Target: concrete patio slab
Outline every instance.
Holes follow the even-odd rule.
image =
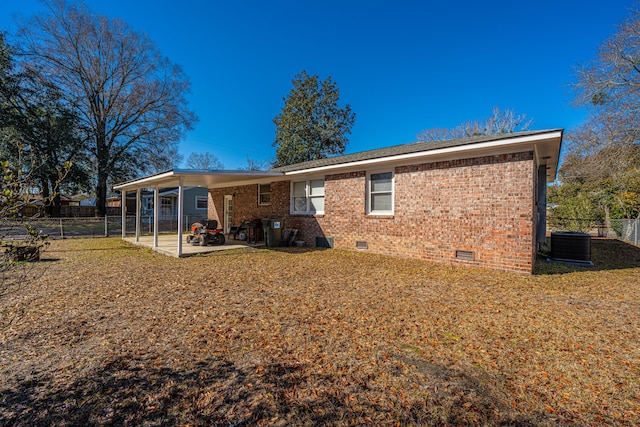
[[[128,237],[123,240],[136,245],[147,247],[153,250],[168,256],[178,257],[177,250],[178,242],[178,238],[177,234],[163,234],[158,236],[158,246],[153,248],[154,239],[152,235],[139,236],[139,242],[133,237]],[[229,240],[223,245],[196,246],[186,243],[186,238],[188,234],[183,234],[182,252],[181,257],[193,256],[198,254],[250,247],[260,247],[265,244],[248,244],[244,241]]]

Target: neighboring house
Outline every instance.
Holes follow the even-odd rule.
[[[76,195],[72,196],[64,194],[60,194],[60,207],[59,214],[54,214],[63,217],[87,217],[94,216],[94,210],[92,205],[86,204],[86,196],[80,195]],[[42,200],[42,196],[38,194],[30,196],[30,203],[25,206],[21,209],[21,214],[26,217],[31,217],[38,216],[43,217],[47,214],[45,205]]]
[[[311,245],[357,250],[457,264],[531,273],[538,245],[545,240],[546,222],[546,184],[555,180],[563,130],[555,129],[453,140],[407,144],[296,164],[268,171],[235,171],[201,172],[185,170],[173,170],[117,185],[116,189],[128,192],[152,186],[200,185],[209,187],[208,218],[218,220],[227,232],[230,227],[255,218],[275,217],[283,219],[286,228],[298,228],[298,238]],[[184,205],[185,209],[193,203],[187,200]]]
[[[205,187],[189,186],[191,187],[184,187],[184,207],[183,216],[191,222],[206,218],[208,214],[208,189]],[[159,191],[160,209],[159,221],[163,221],[176,220],[178,209],[177,203],[178,195],[178,188],[164,188]],[[142,207],[141,212],[143,216],[153,216],[153,209],[154,193],[151,191],[145,191],[142,196]]]
[[[190,220],[195,220],[206,218],[208,213],[208,189],[205,187],[192,186],[184,188],[184,195],[185,199],[183,216]],[[162,188],[159,192],[160,206],[159,219],[162,221],[171,221],[177,219],[177,207],[178,189],[177,188]],[[146,217],[153,216],[153,208],[154,192],[144,188],[141,192],[141,216]],[[127,193],[127,207],[126,211],[128,215],[132,215],[136,213],[136,193]],[[107,203],[107,208],[121,208],[121,195],[116,193],[108,196]]]

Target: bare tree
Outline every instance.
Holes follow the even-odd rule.
[[[619,118],[611,114],[600,114],[592,117],[580,126],[567,132],[565,139],[566,152],[560,172],[560,179],[563,185],[578,186],[582,194],[587,196],[600,208],[606,227],[611,227],[611,218],[623,217],[628,218],[638,216],[640,212],[640,145],[624,141],[630,133],[619,129]]]
[[[508,108],[503,111],[498,107],[493,107],[492,115],[483,122],[479,121],[466,121],[450,129],[442,128],[435,128],[423,130],[416,137],[418,141],[434,141],[456,139],[487,135],[498,135],[529,130],[533,120],[527,118],[526,114],[517,115],[513,110]]]
[[[596,58],[576,70],[577,76],[575,101],[577,105],[588,108],[590,114],[583,124],[567,133],[565,140],[566,156],[561,172],[562,181],[573,185],[577,183],[582,186],[583,192],[590,194],[603,211],[607,227],[611,213],[617,216],[627,217],[640,215],[640,137],[640,11],[634,10],[628,19],[618,26],[618,31],[601,45]]]
[[[23,60],[43,71],[68,98],[70,106],[76,109],[91,135],[90,151],[95,160],[97,215],[104,215],[108,183],[116,169],[130,177],[158,168],[159,164],[170,165],[172,159],[164,153],[170,153],[186,130],[190,129],[196,116],[186,108],[187,102],[185,96],[191,85],[180,67],[163,57],[148,37],[133,30],[125,22],[91,13],[83,4],[68,4],[63,0],[48,0],[48,13],[34,17],[20,29]],[[121,164],[124,158],[129,164]]]
[[[187,159],[186,164],[189,169],[206,170],[220,170],[224,169],[224,165],[220,162],[214,154],[207,152],[202,153],[192,152]]]
[[[269,170],[274,162],[273,160],[259,160],[253,159],[248,156],[247,155],[246,161],[247,159],[247,165],[245,169],[251,171],[260,171]]]
[[[618,27],[618,32],[601,45],[597,57],[592,61],[582,66],[577,69],[576,99],[577,105],[591,107],[599,113],[616,111],[619,123],[626,122],[631,125],[627,119],[631,119],[638,124],[640,93],[640,10],[631,11],[631,16]],[[639,131],[636,126],[635,131],[627,136],[637,141]],[[624,132],[617,136],[624,137]],[[633,128],[626,131],[634,131]]]

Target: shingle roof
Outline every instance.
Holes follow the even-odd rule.
[[[440,149],[481,143],[526,136],[541,135],[547,133],[556,132],[561,129],[552,129],[550,130],[532,131],[511,133],[499,135],[473,137],[469,138],[439,141],[419,142],[388,147],[360,152],[339,156],[298,163],[273,169],[274,171],[289,172],[320,167],[336,165],[381,158],[413,153],[430,151]]]

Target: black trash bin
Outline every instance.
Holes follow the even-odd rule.
[[[282,246],[283,233],[285,226],[285,219],[282,217],[271,217],[267,218],[263,218],[262,221],[265,239],[265,245],[268,247],[277,247]]]

